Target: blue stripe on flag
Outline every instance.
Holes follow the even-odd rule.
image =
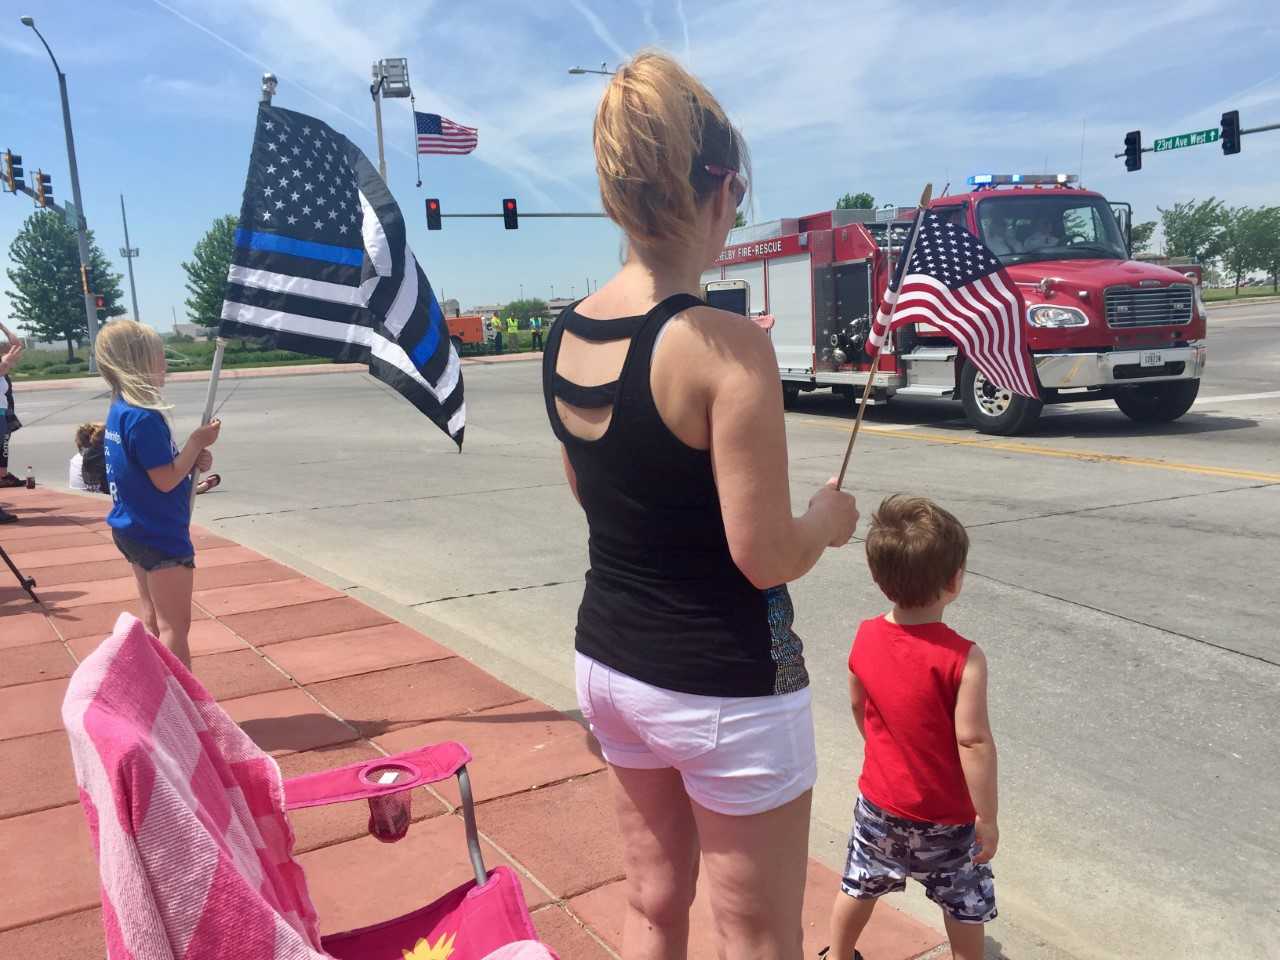
[[[278,234],[255,232],[237,227],[235,234],[235,242],[237,246],[258,250],[282,253],[294,256],[351,266],[359,267],[363,264],[364,252],[362,248],[346,248],[324,243],[300,240]]]
[[[429,360],[434,356],[440,341],[440,331],[444,325],[444,317],[432,290],[429,294],[428,313],[428,324],[423,336],[408,354],[418,369],[422,369]]]

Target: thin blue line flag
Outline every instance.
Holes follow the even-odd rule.
[[[264,104],[260,108],[219,328],[219,336],[262,340],[278,348],[349,362],[367,363],[371,374],[395,389],[462,446],[466,415],[460,362],[435,295],[407,243],[404,218],[384,182],[363,152],[326,124],[310,116]]]

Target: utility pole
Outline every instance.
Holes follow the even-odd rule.
[[[384,143],[381,105],[383,97],[394,98],[412,97],[408,76],[407,60],[403,58],[390,58],[375,62],[371,67],[372,82],[370,92],[373,99],[378,153],[378,170],[385,183],[387,177],[387,170]]]
[[[134,320],[140,322],[140,317],[137,299],[134,272],[132,264],[133,259],[140,255],[140,250],[130,246],[123,193],[120,197],[123,231],[126,245],[120,249],[121,256],[126,258]]]
[[[384,81],[380,62],[373,65],[373,82],[370,88],[374,109],[378,156],[378,167],[380,175],[385,182],[387,178],[387,170],[385,154],[381,106],[382,100],[382,88]]]
[[[61,69],[49,45],[35,25],[33,18],[24,15],[20,21],[33,30],[44,46],[54,66],[58,79],[68,160],[74,201],[82,290],[89,340],[88,369],[90,373],[97,373],[97,364],[94,350],[97,336],[97,313],[94,294],[89,288],[88,272],[91,264],[87,234],[87,222],[85,217],[77,165],[65,73]]]

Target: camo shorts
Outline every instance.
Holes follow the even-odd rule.
[[[956,920],[969,923],[985,923],[997,917],[993,874],[988,864],[975,864],[973,860],[975,833],[973,824],[943,825],[905,819],[887,813],[859,796],[855,807],[854,826],[850,837],[842,887],[844,893],[859,899],[871,899],[905,889],[907,876],[924,885],[926,895]]]

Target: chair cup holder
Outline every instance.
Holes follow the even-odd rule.
[[[360,777],[369,785],[391,788],[399,781],[407,785],[399,791],[389,788],[387,792],[367,797],[370,810],[368,832],[383,843],[393,843],[400,840],[407,834],[412,818],[412,797],[411,786],[417,777],[417,772],[402,764],[389,762],[374,765],[360,773]]]

